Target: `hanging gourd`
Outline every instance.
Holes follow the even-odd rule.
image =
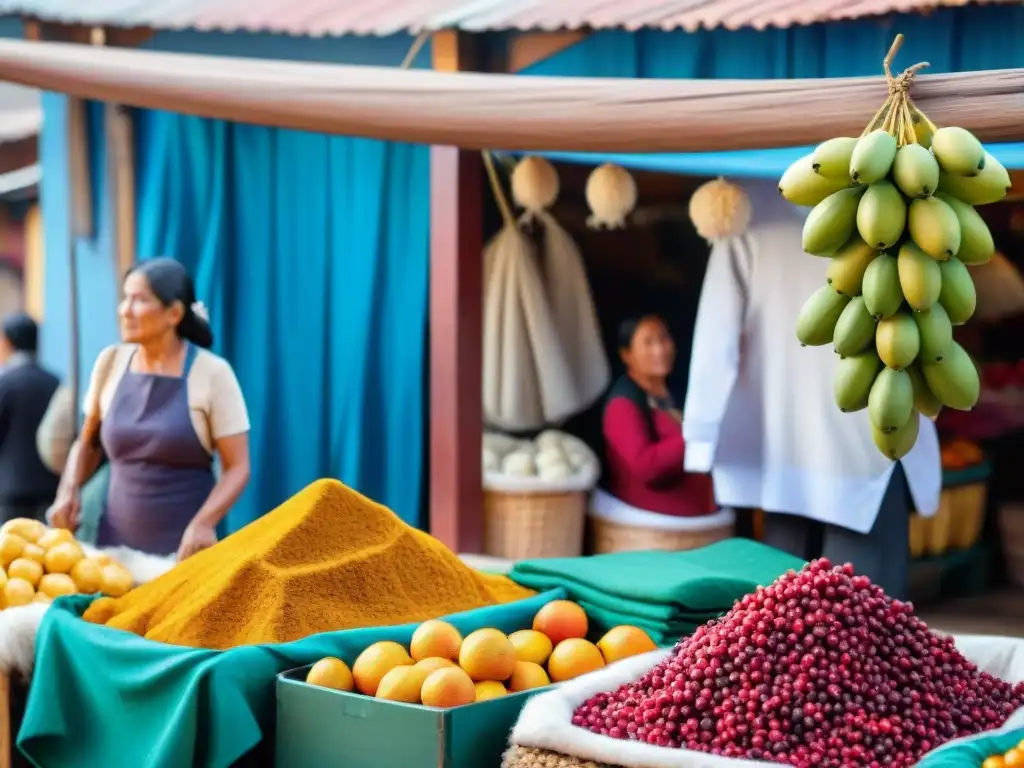
[[[528,218],[540,213],[551,207],[557,199],[560,189],[559,177],[554,167],[547,159],[537,156],[525,156],[516,165],[511,175],[511,191],[515,203],[525,210]]]
[[[634,210],[637,200],[637,191],[636,184],[631,174],[621,167],[613,164],[605,164],[595,169],[590,175],[587,182],[585,192],[591,215],[587,220],[588,226],[597,229],[604,227],[611,229],[625,227],[627,217]]]
[[[744,188],[720,178],[702,184],[691,196],[689,204],[689,216],[699,235],[706,240],[711,242],[741,235],[748,228],[751,217],[751,202]]]

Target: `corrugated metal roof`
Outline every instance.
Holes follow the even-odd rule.
[[[0,13],[29,15],[46,21],[105,26],[264,32],[309,36],[379,35],[454,27],[472,32],[504,30],[539,30],[624,28],[628,30],[647,28],[695,30],[701,28],[783,27],[893,13],[922,11],[938,7],[958,7],[971,4],[971,0],[347,0],[107,0],[70,1],[66,0],[0,0]],[[1013,3],[1021,0],[988,0],[993,3]]]

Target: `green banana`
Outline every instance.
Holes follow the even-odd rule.
[[[859,236],[854,235],[835,255],[830,261],[826,275],[827,282],[838,293],[854,296],[860,296],[864,272],[877,255],[877,251],[867,244]]]
[[[858,141],[858,138],[842,137],[837,137],[824,142],[815,149],[811,156],[812,166],[817,173],[823,176],[842,180],[848,184],[850,177],[850,162],[853,151]]]
[[[867,267],[862,282],[862,292],[867,310],[877,320],[890,317],[898,311],[904,300],[900,284],[897,259],[885,253],[881,253]]]
[[[973,316],[976,309],[977,298],[975,286],[968,270],[960,260],[954,257],[940,264],[942,283],[938,302],[946,312],[952,325],[962,325]]]
[[[907,371],[910,376],[914,393],[914,409],[931,419],[935,419],[943,407],[941,402],[930,389],[920,367],[916,364],[909,367]]]
[[[903,197],[894,185],[888,181],[883,180],[869,185],[861,198],[857,210],[856,219],[857,229],[864,241],[879,250],[891,247],[902,237],[907,218],[907,207]]]
[[[966,265],[976,265],[988,262],[996,250],[993,237],[985,221],[972,206],[945,192],[938,192],[935,196],[947,203],[954,212],[959,222],[961,231],[961,242],[956,257]]]
[[[948,315],[941,303],[935,303],[930,309],[924,312],[916,312],[913,316],[918,328],[920,336],[920,345],[919,360],[923,363],[928,362],[932,363],[941,361],[946,356],[953,341],[953,332],[951,323]]]
[[[955,255],[960,248],[962,235],[958,218],[952,208],[938,197],[915,199],[910,206],[908,218],[908,228],[912,239],[923,251],[934,259],[943,260]]]
[[[869,133],[859,139],[852,153],[850,163],[850,178],[860,184],[872,184],[885,178],[893,163],[897,149],[897,140],[885,130],[879,129]]]
[[[848,176],[839,179],[826,177],[815,172],[812,165],[811,155],[806,155],[791,164],[779,181],[779,191],[783,198],[796,205],[807,207],[815,206],[833,193],[852,186]]]
[[[876,428],[884,433],[892,432],[904,426],[913,413],[913,387],[909,375],[904,371],[897,371],[884,366],[880,371],[871,387],[868,399],[868,408],[870,420]]]
[[[927,255],[912,242],[906,242],[900,249],[897,259],[898,271],[902,292],[910,307],[919,312],[930,309],[938,299],[940,293],[942,280],[938,262]]]
[[[933,155],[925,147],[915,143],[898,148],[893,165],[893,178],[896,184],[905,195],[912,199],[923,197],[933,194],[938,186],[940,170],[938,163]]]
[[[920,351],[920,333],[918,327],[910,313],[901,310],[891,317],[878,322],[875,337],[875,346],[878,356],[888,368],[898,371],[903,371],[913,363]]]
[[[873,350],[868,350],[860,354],[839,360],[833,384],[834,398],[839,410],[845,413],[857,411],[867,407],[869,395],[877,375],[882,365],[878,357]]]
[[[985,153],[985,166],[976,176],[970,177],[958,176],[944,172],[940,173],[939,190],[949,193],[964,202],[976,206],[997,202],[1005,198],[1011,187],[1011,179],[1005,168],[991,154]]]
[[[920,418],[917,413],[913,413],[904,425],[890,432],[884,432],[878,429],[872,423],[872,436],[877,448],[887,457],[894,461],[901,459],[912,449],[919,435],[920,423]]]
[[[958,410],[967,411],[971,410],[977,402],[980,394],[980,380],[976,366],[966,351],[958,343],[953,342],[947,356],[940,362],[922,364],[921,369],[930,390],[945,406]]]
[[[812,209],[804,224],[802,236],[803,247],[806,252],[814,255],[831,256],[850,240],[856,226],[856,214],[859,201],[864,192],[863,186],[841,190],[830,195]]]
[[[857,296],[851,300],[843,310],[834,328],[833,341],[835,351],[842,357],[851,357],[864,351],[874,339],[875,335],[877,322],[867,309],[862,296]]]
[[[837,293],[828,285],[824,285],[811,295],[801,308],[797,321],[797,338],[803,346],[822,346],[832,342],[834,329],[843,310],[851,298]]]
[[[943,171],[952,175],[969,177],[974,176],[985,167],[986,161],[985,151],[981,143],[968,131],[960,127],[948,126],[937,130],[932,137],[931,150]]]

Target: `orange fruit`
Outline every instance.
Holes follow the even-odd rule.
[[[307,684],[343,691],[352,691],[354,686],[353,674],[347,664],[338,658],[332,657],[325,657],[314,664],[308,673],[305,680]]]
[[[597,646],[602,654],[606,665],[622,659],[652,651],[656,649],[656,645],[642,629],[628,625],[622,625],[611,628],[598,642]]]
[[[47,532],[47,526],[39,520],[28,518],[18,518],[7,521],[0,528],[0,534],[7,533],[14,533],[27,542],[35,542]]]
[[[42,564],[44,563],[45,555],[45,550],[37,544],[29,542],[31,543],[26,543],[20,556],[23,558],[29,559]]]
[[[505,687],[501,682],[493,681],[481,681],[475,683],[474,687],[475,691],[475,701],[478,702],[501,697],[507,695],[507,691]]]
[[[75,594],[76,590],[74,582],[70,576],[66,574],[56,573],[43,575],[39,581],[38,590],[43,593],[54,599],[60,596]]]
[[[70,530],[59,528],[50,528],[35,542],[46,551],[57,544],[66,542],[70,542],[74,540],[73,534]]]
[[[48,604],[52,603],[52,598],[44,593],[38,592],[34,595],[33,602],[38,603]]]
[[[7,569],[8,578],[20,578],[30,583],[34,588],[38,583],[43,574],[43,566],[36,561],[25,558],[18,558],[11,563]]]
[[[5,607],[15,607],[27,605],[33,601],[35,594],[35,590],[32,584],[23,579],[17,578],[10,578],[4,586]]]
[[[47,573],[62,574],[68,574],[76,564],[86,556],[80,546],[75,541],[67,541],[56,544],[47,550],[44,559],[44,563]]]
[[[103,582],[103,567],[90,558],[86,558],[79,561],[72,567],[70,574],[76,585],[78,592],[84,594],[91,594],[100,590]]]
[[[436,620],[431,620],[420,624],[413,634],[410,645],[410,656],[417,661],[432,657],[438,657],[454,660],[458,658],[462,642],[462,636],[456,628],[447,622]]]
[[[454,666],[436,670],[430,673],[424,681],[421,692],[421,700],[424,705],[439,708],[453,708],[472,703],[476,700],[476,693],[473,681],[465,671],[460,668]]]
[[[515,649],[507,636],[498,630],[488,628],[478,630],[467,636],[463,642],[459,656],[459,664],[475,682],[484,681],[505,681],[511,676],[517,659]]]
[[[5,570],[0,566],[0,590],[5,585],[8,580],[8,577]]]
[[[1003,756],[1003,765],[1007,768],[1019,766],[1024,766],[1024,751],[1014,748],[1006,752]]]
[[[13,533],[4,533],[0,535],[0,564],[6,566],[21,556],[24,547],[27,542],[21,537]]]
[[[585,612],[580,606],[572,602],[564,600],[555,600],[542,607],[535,616],[533,623],[533,629],[542,633],[548,637],[554,646],[567,639],[574,638],[585,638],[588,630],[588,620]]]
[[[118,564],[108,553],[102,552],[98,552],[89,558],[93,560],[100,566],[105,566],[111,564]]]
[[[132,575],[122,566],[116,563],[112,562],[102,567],[102,573],[100,591],[104,594],[113,597],[120,597],[132,590],[134,583]]]
[[[352,668],[356,689],[365,695],[374,696],[383,677],[392,669],[399,666],[412,666],[414,662],[403,646],[395,642],[389,641],[381,641],[368,646],[357,658]]]
[[[518,631],[511,634],[509,639],[516,651],[518,660],[533,663],[539,665],[545,665],[554,647],[549,637],[541,632],[532,629]]]
[[[430,672],[449,667],[454,667],[455,665],[451,660],[439,657],[427,657],[416,662],[415,666],[420,669]]]
[[[552,682],[562,682],[596,670],[605,666],[605,662],[600,650],[593,643],[579,638],[569,638],[556,645],[548,662],[548,671]]]
[[[1003,756],[996,755],[988,758],[983,762],[981,768],[1004,768]]]
[[[542,666],[533,662],[517,661],[508,685],[509,690],[515,692],[544,687],[550,684],[549,676]]]
[[[431,672],[412,666],[399,666],[388,671],[381,680],[376,693],[376,698],[412,704],[420,704],[422,685]]]

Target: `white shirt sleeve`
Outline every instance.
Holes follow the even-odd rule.
[[[711,252],[699,302],[693,340],[687,394],[684,407],[683,432],[686,444],[684,464],[686,471],[704,473],[711,471],[719,438],[720,425],[726,411],[739,371],[743,330],[747,310],[749,281],[752,258],[750,241],[746,235],[715,243]]]

